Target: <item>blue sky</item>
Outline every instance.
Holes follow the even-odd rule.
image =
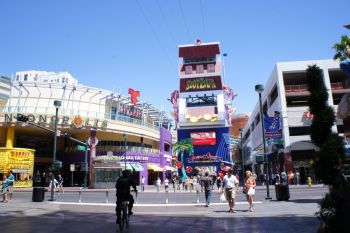
[[[179,88],[179,78],[177,73],[178,57],[177,45],[193,43],[198,37],[204,42],[220,41],[221,51],[229,54],[225,60],[226,72],[226,82],[238,95],[233,104],[238,112],[251,112],[258,99],[254,89],[255,84],[265,83],[277,62],[320,59],[332,59],[334,52],[331,46],[338,41],[341,35],[350,33],[343,25],[350,24],[349,12],[350,4],[349,0],[296,0],[292,1],[270,0],[263,1],[257,0],[246,1],[226,0],[132,0],[123,1],[111,0],[71,0],[49,1],[45,0],[19,1],[15,0],[0,2],[0,74],[8,75],[23,70],[68,71],[83,84],[110,90],[118,90],[125,95],[129,87],[140,91],[142,100],[146,99],[158,107],[171,111],[171,106],[167,99],[172,91]]]

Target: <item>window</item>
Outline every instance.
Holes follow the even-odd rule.
[[[27,81],[28,77],[28,74],[25,74],[24,77],[24,81]]]
[[[270,107],[272,105],[277,98],[278,96],[277,86],[275,86],[270,94],[269,99],[270,99],[269,104],[270,102]]]
[[[203,65],[201,64],[202,65],[197,65],[196,68],[196,72],[199,73],[203,73],[204,72],[203,69]]]
[[[255,126],[259,124],[260,122],[260,114],[257,114],[256,118],[255,119]]]
[[[198,96],[194,97],[188,96],[190,97],[186,98],[186,106],[189,107],[206,106],[216,106],[217,104],[217,97],[213,95],[209,96],[205,94],[203,95],[205,96]]]
[[[192,74],[192,66],[190,65],[186,66],[185,67],[185,74]]]
[[[215,72],[215,65],[213,64],[209,64],[207,65],[208,71],[208,73],[212,73]]]
[[[296,136],[309,135],[310,133],[310,127],[289,127],[289,132],[290,136]]]
[[[268,111],[267,102],[266,100],[265,103],[263,105],[263,111],[264,113]]]
[[[19,75],[17,75],[16,78],[17,82],[19,79]]]

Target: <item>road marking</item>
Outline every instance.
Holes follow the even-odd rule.
[[[203,206],[206,204],[204,203],[181,203],[179,204],[134,204],[134,206],[143,207],[161,207],[185,206]],[[65,202],[50,202],[51,204],[55,204],[74,205],[95,206],[115,206],[115,204],[107,203],[83,203]],[[227,203],[212,203],[211,206],[227,205]],[[236,206],[237,205],[249,204],[247,202],[235,202]],[[252,203],[256,204],[260,204],[263,202],[259,201],[257,201]]]

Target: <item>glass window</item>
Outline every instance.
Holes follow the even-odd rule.
[[[187,65],[189,66],[185,66],[185,74],[192,74],[192,65]]]
[[[25,74],[24,77],[24,81],[27,81],[28,77],[28,74]]]
[[[208,73],[212,73],[215,72],[215,65],[213,64],[209,64],[207,65],[208,71]]]
[[[204,71],[203,66],[202,64],[198,65],[196,67],[196,72],[199,73],[203,73],[204,72],[203,69]]]

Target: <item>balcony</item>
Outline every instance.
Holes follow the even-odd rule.
[[[106,155],[108,151],[112,151],[114,155],[120,155],[125,153],[125,146],[97,146],[96,149],[96,154],[99,155]],[[127,146],[127,147],[126,151],[130,153],[131,152],[139,152],[145,154],[151,154],[160,155],[160,150],[158,149],[153,148],[139,147]]]
[[[308,92],[308,89],[307,84],[301,84],[297,85],[285,85],[285,92],[288,93],[303,93]]]

